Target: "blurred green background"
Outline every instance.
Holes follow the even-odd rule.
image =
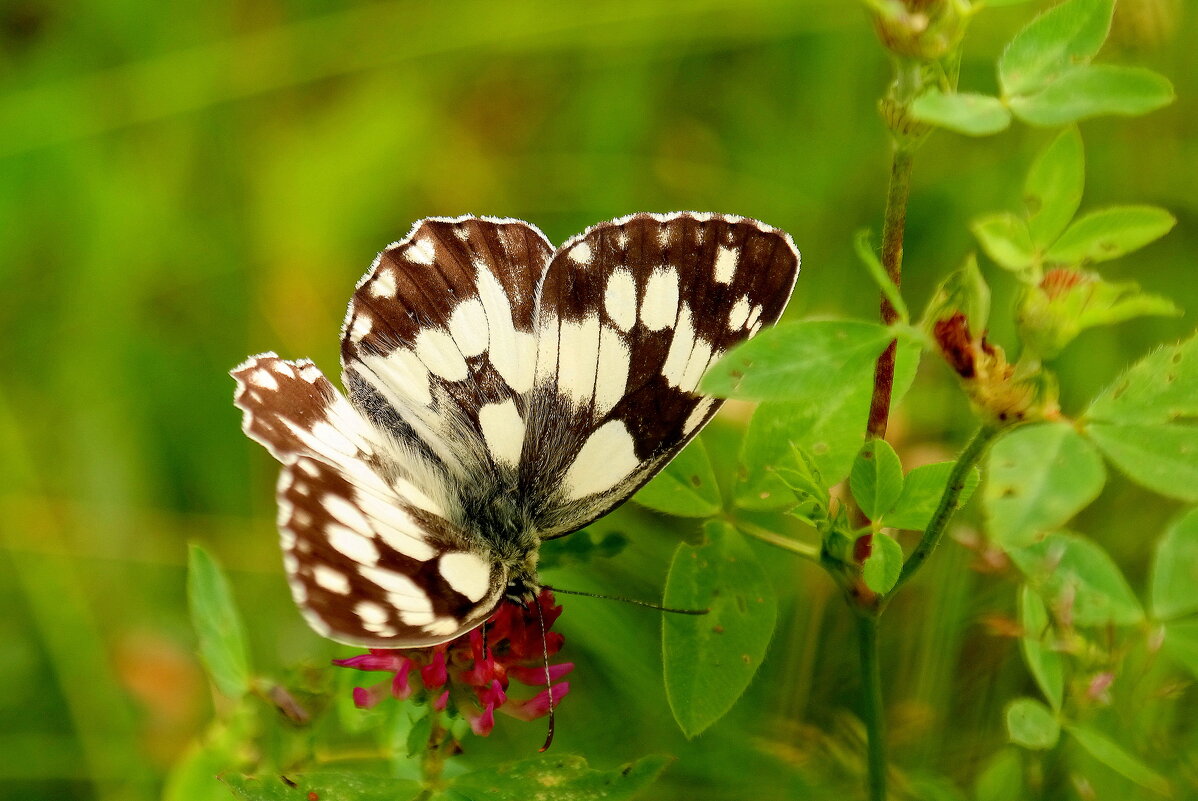
[[[876,315],[877,293],[851,253],[853,231],[879,226],[890,147],[875,109],[891,69],[861,6],[841,0],[560,2],[178,2],[3,0],[0,12],[0,630],[0,797],[28,799],[155,799],[166,771],[214,713],[185,612],[185,542],[204,541],[230,569],[262,669],[323,663],[335,650],[305,627],[285,591],[274,531],[274,461],[240,434],[227,371],[249,354],[271,349],[336,370],[337,332],[351,288],[377,251],[424,216],[474,213],[527,218],[558,242],[594,222],[638,210],[706,209],[754,216],[791,231],[803,254],[803,270],[788,315]],[[780,624],[764,668],[731,716],[691,743],[672,724],[661,683],[658,617],[597,600],[569,599],[560,626],[576,669],[554,747],[608,766],[651,752],[680,756],[648,798],[820,798],[821,789],[853,787],[860,765],[852,623],[823,574],[763,548],[782,599]],[[1106,273],[1173,296],[1191,314],[1087,332],[1059,361],[1067,413],[1155,342],[1183,337],[1194,328],[1198,195],[1198,8],[1169,0],[1121,0],[1109,54],[1160,70],[1177,84],[1178,102],[1143,119],[1086,122],[1087,207],[1127,201],[1161,204],[1181,219],[1167,239],[1110,266]],[[970,567],[974,554],[952,542],[888,615],[883,643],[893,753],[902,781],[964,788],[1004,740],[1001,705],[1030,686],[1015,640],[995,633],[1012,608],[1012,582]],[[1052,133],[1020,126],[987,140],[936,133],[918,154],[909,220],[905,290],[914,309],[973,246],[966,224],[977,213],[1016,207],[1025,166]],[[548,575],[563,586],[652,597],[660,591],[672,547],[694,527],[629,506],[597,527],[626,532],[632,543],[618,558]],[[1151,543],[1176,507],[1117,478],[1076,525],[1112,551],[1136,588],[1142,588]],[[945,458],[970,426],[970,415],[944,368],[929,358],[891,430],[905,461]],[[998,49],[1042,3],[987,10],[972,25],[960,85],[991,92]],[[502,718],[492,739],[467,744],[476,763],[532,756],[544,731]],[[744,409],[730,409],[705,436],[726,473]],[[993,336],[1011,348],[1010,278],[986,266],[997,297]],[[1182,709],[1194,710],[1193,690],[1180,689]],[[1131,739],[1143,754],[1160,745]]]

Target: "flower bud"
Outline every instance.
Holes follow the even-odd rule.
[[[919,61],[933,61],[945,57],[957,48],[963,38],[972,11],[968,0],[865,0],[872,12],[873,23],[880,40],[886,48],[897,55]]]

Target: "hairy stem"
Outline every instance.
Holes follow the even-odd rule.
[[[980,460],[989,444],[1000,431],[998,427],[982,426],[969,441],[955,463],[932,519],[916,547],[904,563],[899,579],[891,591],[891,596],[915,573],[937,547],[956,510],[959,497],[965,486],[970,472]]]
[[[433,709],[429,711],[431,725],[426,748],[423,755],[421,767],[422,776],[425,787],[421,794],[417,797],[418,801],[425,801],[432,798],[440,788],[440,782],[445,764],[446,752],[449,742],[446,731],[441,724],[441,713]]]
[[[884,218],[881,262],[889,277],[897,288],[901,284],[903,241],[913,162],[912,150],[902,145],[896,145],[893,156]],[[897,341],[892,341],[879,357],[875,366],[874,384],[866,435],[871,438],[882,438],[886,435],[893,386]],[[880,308],[882,322],[888,326],[898,319],[896,310],[883,293]]]
[[[868,787],[870,801],[886,801],[886,751],[885,726],[878,644],[878,614],[863,613],[858,615],[858,640],[863,686],[863,715],[867,733]]]

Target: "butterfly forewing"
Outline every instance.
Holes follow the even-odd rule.
[[[787,234],[753,221],[716,215],[686,213],[671,215],[640,214],[595,226],[564,245],[555,255],[543,281],[537,311],[538,358],[521,479],[521,490],[531,498],[542,538],[576,530],[625,499],[669,461],[716,411],[720,401],[696,392],[704,371],[730,348],[779,318],[798,271],[798,254]]]
[[[526,394],[531,387],[536,356],[533,323],[535,293],[553,250],[539,230],[521,221],[467,217],[421,220],[407,237],[384,250],[356,289],[348,309],[342,341],[344,377],[352,398],[373,422],[432,458],[459,482],[485,462],[515,470],[523,440]]]
[[[232,372],[238,383],[235,403],[242,409],[245,432],[268,448],[283,464],[278,484],[279,526],[285,565],[294,598],[312,627],[324,636],[354,645],[404,647],[445,641],[486,618],[498,602],[507,578],[501,566],[479,556],[470,538],[446,517],[452,499],[415,482],[429,472],[416,454],[402,452],[343,398],[311,362],[287,362],[269,353],[252,358]]]

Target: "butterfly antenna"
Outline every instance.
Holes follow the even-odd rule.
[[[543,653],[544,669],[547,689],[548,711],[548,729],[546,738],[539,751],[544,753],[551,745],[554,737],[555,725],[555,714],[552,681],[550,670],[546,629],[541,603],[538,596],[533,599],[532,603],[535,607],[540,625]]]
[[[582,591],[562,589],[563,588],[544,586],[555,593],[559,593],[587,597],[619,601],[664,612],[689,615],[704,615],[709,613],[710,609],[684,609],[667,607],[651,602],[619,596],[606,595]]]

